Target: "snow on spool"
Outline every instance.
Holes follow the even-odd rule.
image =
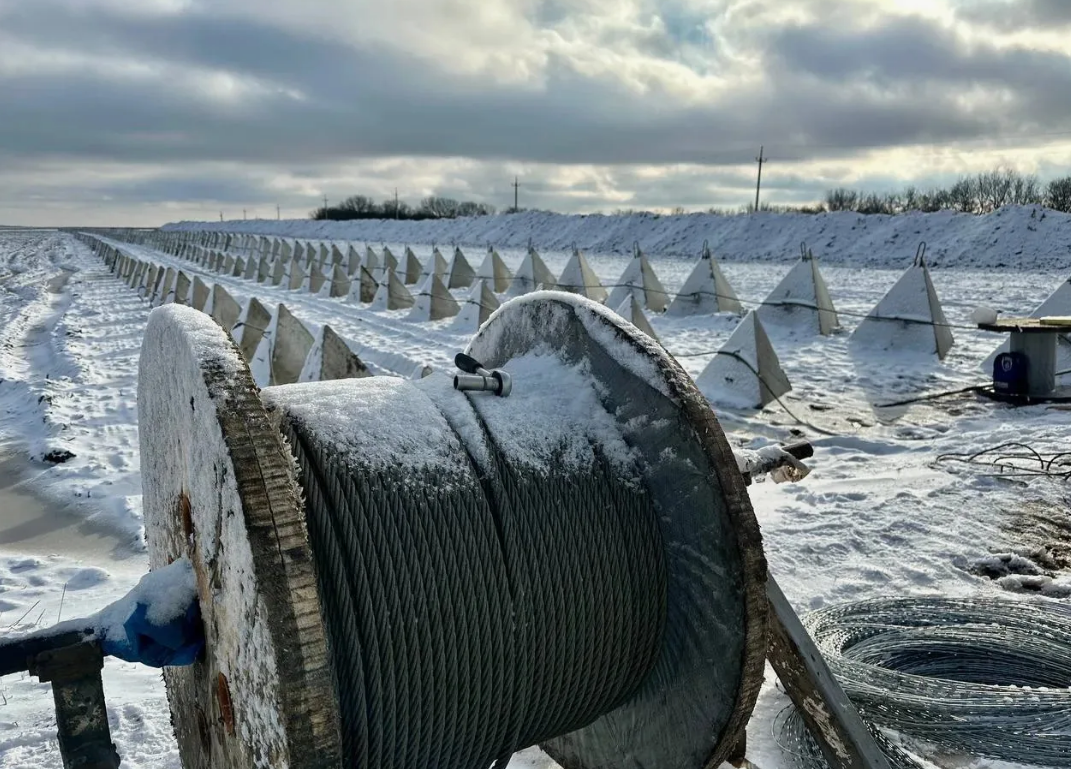
[[[745,408],[762,408],[791,390],[791,386],[757,313],[753,311],[747,314],[722,347],[696,380],[698,388],[713,401],[730,406]]]
[[[526,255],[514,276],[511,287],[507,293],[508,297],[516,297],[542,289],[556,289],[557,281],[536,250],[530,244]]]
[[[489,282],[492,290],[497,293],[505,293],[510,289],[513,278],[513,274],[493,246],[489,245],[486,256],[476,272],[476,278]]]
[[[801,244],[801,259],[769,294],[757,311],[764,324],[829,336],[839,325],[839,321],[825,282],[819,270],[817,261],[806,247]]]
[[[713,255],[708,243],[704,240],[702,256],[668,307],[667,314],[677,316],[712,314],[722,312],[741,314],[744,309]]]
[[[945,316],[925,262],[925,244],[921,244],[911,267],[903,274],[853,332],[850,339],[852,345],[858,352],[873,353],[898,352],[934,355],[943,360],[955,341]]]
[[[607,306],[619,307],[630,294],[644,307],[658,313],[665,311],[668,305],[668,295],[637,242],[634,246],[634,256],[620,278],[617,285],[613,288],[607,300]]]
[[[510,372],[518,387],[509,398],[455,392],[448,377],[356,379],[272,387],[261,393],[266,411],[236,350],[219,329],[170,307],[153,315],[142,358],[141,418],[147,536],[153,569],[189,553],[199,578],[208,639],[205,661],[165,674],[181,756],[186,767],[326,766],[426,766],[446,769],[484,767],[534,743],[574,769],[714,768],[738,745],[761,684],[766,646],[765,566],[758,528],[732,453],[710,408],[685,372],[659,346],[604,308],[570,294],[539,293],[503,306],[472,340],[468,352],[487,366]]]
[[[574,246],[572,255],[562,272],[557,282],[557,289],[574,293],[600,303],[607,301],[608,293],[591,267],[581,251]]]

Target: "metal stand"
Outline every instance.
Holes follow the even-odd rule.
[[[0,643],[0,676],[26,671],[43,682],[52,683],[56,714],[59,746],[64,769],[119,769],[120,758],[111,739],[101,675],[104,657],[101,647],[90,631],[70,631],[49,635],[36,635],[30,638]]]

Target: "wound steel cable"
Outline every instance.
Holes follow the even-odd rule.
[[[491,450],[492,467],[480,466],[473,435],[454,428],[447,438],[428,437],[433,446],[460,441],[473,480],[444,479],[431,470],[406,467],[375,469],[357,455],[326,448],[315,426],[283,419],[283,431],[295,454],[302,486],[339,701],[344,751],[360,767],[482,769],[520,749],[578,729],[623,703],[646,677],[659,653],[666,610],[666,572],[657,516],[648,493],[630,481],[593,445],[595,460],[584,468],[552,461],[544,474],[513,461],[475,408],[470,407]]]

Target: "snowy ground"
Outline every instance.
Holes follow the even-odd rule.
[[[769,333],[795,390],[784,400],[795,415],[836,434],[834,438],[801,428],[816,445],[812,474],[799,485],[758,484],[751,488],[772,570],[799,611],[838,601],[885,595],[1004,593],[997,583],[969,572],[970,565],[992,554],[1051,546],[1058,565],[1067,559],[1064,486],[1051,480],[999,480],[960,466],[934,462],[942,452],[970,452],[1014,439],[1051,454],[1065,447],[1067,413],[1053,408],[1012,409],[968,396],[876,414],[872,403],[985,381],[979,365],[1000,340],[977,331],[955,328],[956,345],[945,362],[852,358],[845,333],[824,339],[771,328]],[[89,614],[132,587],[147,566],[140,540],[140,485],[136,429],[135,382],[138,348],[149,308],[70,235],[49,231],[0,232],[0,440],[4,448],[0,489],[0,633],[47,625],[62,617]],[[223,284],[240,302],[254,294],[267,304],[284,300],[301,320],[328,324],[366,347],[365,358],[386,371],[398,371],[414,361],[445,368],[468,336],[445,321],[421,324],[405,320],[406,312],[372,312],[348,304],[209,274],[182,262],[185,270]],[[160,676],[113,660],[105,669],[114,736],[127,767],[178,767]],[[950,323],[967,325],[972,308],[985,302],[1012,314],[1029,311],[1066,278],[1066,262],[1055,271],[939,269],[932,275]],[[19,676],[0,680],[0,769],[58,766],[49,688]],[[911,261],[899,246],[873,256],[896,269],[823,266],[823,273],[846,330],[852,329]],[[684,319],[651,319],[657,335],[695,377],[737,322],[729,317]],[[763,769],[790,766],[771,731],[772,716],[786,704],[770,676],[751,727],[749,757]],[[763,413],[718,411],[734,442],[751,445],[788,437],[796,422],[777,406]],[[722,267],[745,305],[755,306],[791,267],[794,249],[778,265],[731,262]],[[691,260],[652,253],[654,266],[669,291],[680,286],[692,265]],[[614,283],[628,260],[623,255],[589,254],[592,265],[604,282]],[[66,449],[76,456],[54,467],[39,461],[49,451]],[[543,255],[555,274],[565,265],[566,252],[549,250]],[[177,264],[173,257],[124,245],[129,254]],[[536,751],[529,751],[515,766],[549,767]],[[499,249],[514,269],[524,256],[519,249]],[[422,260],[432,249],[413,244]]]

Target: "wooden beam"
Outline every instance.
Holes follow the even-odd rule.
[[[889,769],[889,764],[856,709],[834,677],[815,644],[775,580],[771,575],[766,583],[770,610],[770,639],[767,654],[786,691],[818,743],[831,769]]]

